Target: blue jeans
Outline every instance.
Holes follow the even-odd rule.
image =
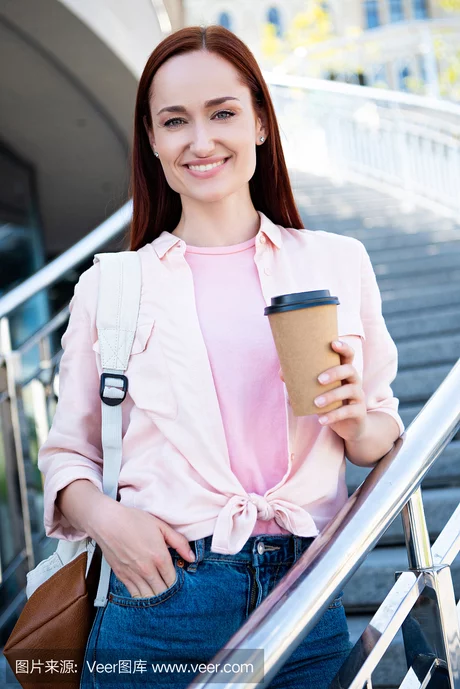
[[[314,539],[288,535],[261,535],[250,537],[239,553],[228,555],[210,552],[211,536],[191,541],[190,545],[196,556],[195,563],[186,562],[173,547],[168,549],[176,569],[176,580],[168,589],[153,597],[133,598],[124,584],[111,572],[107,606],[98,609],[88,641],[83,667],[80,689],[111,687],[127,689],[141,685],[179,689],[186,688],[197,674],[204,674],[204,669],[193,669],[192,663],[209,663],[280,581]],[[340,593],[313,628],[267,686],[273,689],[327,689],[351,649],[348,627]],[[168,667],[154,673],[152,663],[183,664],[182,668]],[[114,669],[109,673],[105,668],[104,663],[112,663]],[[98,673],[93,662],[100,663]]]

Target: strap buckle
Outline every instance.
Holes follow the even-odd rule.
[[[102,401],[109,406],[116,406],[122,403],[126,397],[126,395],[128,388],[128,379],[125,375],[119,374],[106,373],[102,373],[100,380],[100,389],[99,393]],[[118,389],[115,385],[113,389],[123,393],[123,396],[109,397],[104,396],[105,383],[107,379],[117,379],[122,381],[123,387]]]

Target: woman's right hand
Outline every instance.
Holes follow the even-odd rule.
[[[172,528],[169,524],[141,509],[128,507],[112,499],[100,511],[93,529],[95,539],[116,576],[123,582],[132,596],[149,597],[160,594],[174,583],[176,574],[172,558],[168,550],[168,545],[173,548],[183,557],[191,562],[195,559],[187,539]]]

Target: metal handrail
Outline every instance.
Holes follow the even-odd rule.
[[[95,251],[102,247],[126,228],[131,220],[132,212],[132,200],[130,200],[117,211],[74,245],[44,267],[0,298],[0,319],[8,314],[37,293],[59,280],[68,270],[72,269],[84,260],[93,255]]]
[[[318,621],[331,601],[351,577],[391,523],[416,495],[422,481],[438,457],[460,427],[460,359],[389,453],[380,460],[364,482],[348,500],[342,509],[265,600],[212,661],[231,664],[241,662],[241,650],[264,649],[264,683],[270,681]],[[402,623],[423,588],[416,571],[411,571],[397,582],[397,589],[405,590],[403,607],[399,606],[399,623]],[[237,680],[241,689],[262,685],[262,683],[241,679],[238,674],[229,672],[221,686],[231,689]],[[358,689],[371,674],[367,665],[357,678],[347,683],[341,678],[340,687]],[[460,545],[460,536],[445,538],[447,544],[439,542],[437,551],[451,552]],[[194,679],[189,686],[194,688],[207,686],[215,681],[213,673],[209,672]],[[368,642],[350,657],[350,662],[356,664],[356,657],[366,660],[374,646]],[[457,531],[460,533],[459,510],[455,516]],[[375,617],[389,613],[382,607]],[[460,671],[453,679],[460,684]],[[417,550],[413,549],[414,557],[417,565]],[[250,662],[250,656],[245,656],[245,662]],[[378,656],[384,655],[380,648]]]

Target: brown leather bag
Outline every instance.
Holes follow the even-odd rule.
[[[3,650],[8,663],[17,680],[24,689],[54,689],[65,682],[66,689],[79,689],[81,675],[87,642],[98,609],[94,604],[98,586],[102,554],[98,545],[95,550],[88,573],[86,578],[87,551],[83,552],[40,585],[27,601]],[[49,670],[51,663],[57,668],[52,674]]]

